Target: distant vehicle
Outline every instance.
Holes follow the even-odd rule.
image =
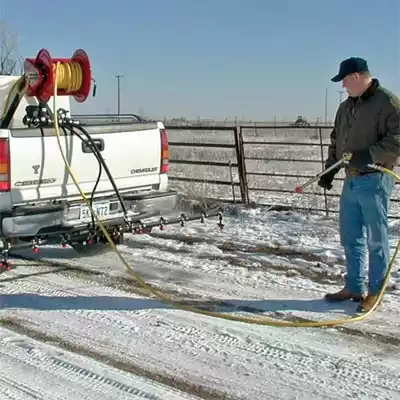
[[[292,123],[291,126],[296,127],[310,127],[311,125],[304,117],[300,116],[298,116],[295,122]]]

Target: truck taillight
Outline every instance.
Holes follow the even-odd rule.
[[[10,155],[9,142],[8,138],[0,138],[0,192],[6,192],[10,191]]]
[[[168,143],[167,130],[165,129],[160,129],[161,145],[161,173],[168,173],[169,161],[169,147]]]

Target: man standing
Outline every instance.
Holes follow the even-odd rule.
[[[389,201],[395,182],[393,177],[368,167],[368,164],[376,164],[392,170],[396,164],[400,155],[400,99],[380,85],[379,81],[371,76],[366,62],[363,58],[352,57],[341,62],[338,75],[332,78],[333,83],[341,81],[349,96],[339,107],[337,111],[326,163],[326,168],[341,159],[344,153],[352,153],[352,160],[345,166],[345,179],[340,200],[340,212],[339,216],[341,244],[344,248],[347,264],[347,274],[345,287],[338,292],[327,294],[324,298],[329,301],[344,301],[350,299],[361,302],[358,311],[365,312],[371,309],[377,298],[390,262],[390,253],[388,235],[388,216]],[[340,167],[319,178],[318,185],[328,190],[332,189],[332,182]],[[368,249],[369,267],[367,292],[365,288],[365,264]]]

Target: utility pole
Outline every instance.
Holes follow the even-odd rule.
[[[337,91],[339,94],[339,105],[342,101],[342,96],[344,93],[344,91]]]
[[[325,126],[327,125],[328,111],[328,88],[326,88],[325,93]]]
[[[117,79],[117,114],[120,115],[120,81],[123,77],[123,75],[117,75],[115,76]]]

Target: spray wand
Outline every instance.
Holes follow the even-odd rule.
[[[303,189],[304,189],[312,184],[326,174],[334,169],[338,167],[343,163],[347,163],[351,159],[352,155],[351,153],[345,153],[342,158],[323,171],[307,181],[303,184],[296,187],[295,190],[298,193],[303,193]]]

